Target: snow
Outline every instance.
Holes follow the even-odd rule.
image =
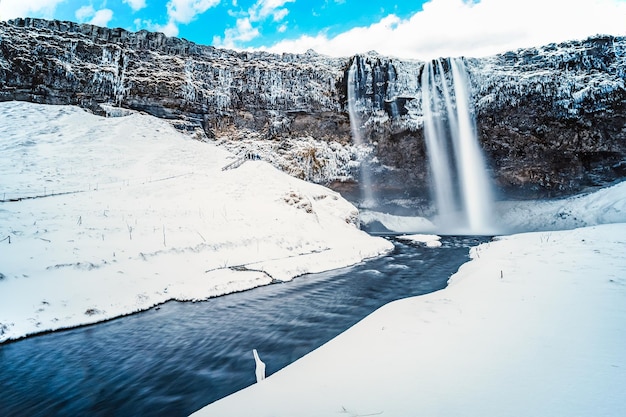
[[[626,416],[626,399],[623,394],[626,378],[626,226],[622,223],[561,231],[518,234],[480,245],[471,251],[472,260],[461,267],[443,291],[389,303],[325,345],[261,382],[205,407],[193,416],[332,416],[336,415],[433,416]]]
[[[164,120],[136,113],[114,118],[97,117],[75,107],[8,102],[0,104],[0,200],[0,342],[44,331],[92,323],[143,310],[169,300],[200,300],[289,279],[310,272],[319,272],[349,265],[389,252],[393,245],[384,239],[371,237],[358,229],[358,211],[336,193],[318,185],[307,183],[289,176],[260,161],[247,161],[237,169],[221,170],[236,157],[211,144],[185,137]]]
[[[520,93],[535,91],[540,92],[554,104],[554,108],[576,114],[583,108],[593,107],[597,109],[604,108],[614,92],[625,89],[623,73],[624,59],[618,53],[626,44],[626,38],[620,37],[610,40],[600,35],[595,38],[595,42],[565,42],[561,44],[551,44],[536,48],[529,48],[476,60],[472,59],[468,60],[469,71],[472,75],[473,97],[479,97],[479,107],[507,104],[514,106],[519,104]],[[591,98],[593,103],[582,105],[584,98]],[[597,52],[604,47],[605,54]],[[606,58],[615,54],[610,60]]]
[[[531,230],[557,230],[611,223],[626,223],[626,182],[622,182],[609,187],[563,199],[554,200],[517,202],[501,202],[497,215],[500,220],[501,224],[505,226],[509,233]]]
[[[421,243],[425,244],[428,247],[441,247],[442,245],[440,241],[441,237],[437,235],[421,234],[413,234],[411,235],[404,235],[398,236],[398,239]]]
[[[360,213],[360,220],[363,224],[368,225],[376,221],[381,223],[386,228],[391,231],[401,233],[410,233],[414,232],[431,233],[436,230],[436,226],[429,220],[423,217],[415,216],[403,216],[369,210],[362,210]]]

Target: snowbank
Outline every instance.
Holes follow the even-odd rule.
[[[369,210],[362,210],[359,216],[361,222],[366,225],[370,225],[375,222],[381,223],[384,227],[390,231],[400,233],[415,233],[413,232],[430,233],[435,232],[436,226],[429,220],[423,217],[415,216],[403,216]]]
[[[522,231],[538,231],[559,230],[613,223],[626,223],[626,181],[592,192],[586,193],[568,198],[556,200],[534,201],[501,202],[498,208],[498,216],[502,225],[506,227],[509,233],[514,233]]]
[[[74,107],[9,102],[0,104],[0,179],[0,342],[39,332],[91,323],[139,311],[169,300],[200,300],[271,283],[275,280],[288,280],[298,275],[346,266],[389,251],[393,245],[384,239],[371,237],[356,228],[358,211],[335,192],[291,177],[260,161],[248,161],[236,169],[221,170],[233,160],[233,155],[212,145],[183,136],[164,121],[138,113],[114,118],[97,117]]]
[[[405,240],[413,242],[422,243],[429,247],[441,247],[441,237],[437,235],[421,234],[414,234],[410,235],[404,235],[398,236],[398,239]]]
[[[623,394],[626,376],[626,224],[614,224],[557,232],[539,232],[510,236],[473,248],[472,261],[462,266],[445,290],[423,296],[396,301],[383,307],[335,339],[267,379],[204,408],[193,416],[329,416],[334,415],[435,416],[626,416],[626,400]]]

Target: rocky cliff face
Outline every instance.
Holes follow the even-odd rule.
[[[509,195],[525,196],[550,196],[571,193],[586,187],[605,183],[626,176],[626,38],[597,37],[584,41],[520,50],[486,58],[465,60],[469,72],[478,137],[490,164],[496,184]],[[424,184],[428,172],[424,165],[425,151],[423,144],[421,96],[421,76],[424,65],[419,62],[391,60],[375,56],[357,57],[359,78],[363,84],[358,93],[357,105],[367,136],[376,143],[376,153],[382,165],[396,168],[395,179],[400,184]],[[421,167],[421,169],[409,169],[397,175],[405,167]],[[450,72],[443,60],[444,72]]]
[[[423,144],[420,78],[424,62],[384,58],[373,53],[341,60],[310,53],[300,55],[235,52],[199,45],[158,33],[128,31],[37,19],[21,19],[0,23],[0,100],[22,100],[58,104],[76,104],[103,114],[113,106],[143,111],[172,121],[179,128],[196,132],[199,138],[215,140],[236,151],[254,153],[303,178],[326,183],[358,178],[358,162],[367,158],[374,167],[376,188],[424,196],[429,173]],[[465,59],[470,75],[478,135],[497,184],[509,194],[543,196],[572,193],[588,186],[626,177],[626,38],[599,37],[587,40],[518,51],[483,59]],[[367,146],[356,146],[351,139],[347,91],[348,71],[354,62],[357,68],[356,111]]]

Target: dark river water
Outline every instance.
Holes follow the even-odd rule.
[[[255,382],[255,366],[251,349],[256,349],[267,366],[267,375],[274,373],[344,331],[379,307],[393,300],[428,293],[444,288],[448,279],[468,259],[469,248],[487,239],[466,237],[443,237],[443,247],[434,249],[393,240],[396,250],[389,255],[348,268],[300,277],[291,282],[271,285],[198,303],[170,302],[145,312],[85,327],[41,335],[0,346],[0,416],[185,416],[204,406]]]

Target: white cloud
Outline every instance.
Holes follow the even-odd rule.
[[[281,22],[289,13],[289,9],[282,7],[286,4],[295,2],[295,0],[257,0],[247,11],[238,13],[229,11],[230,16],[239,16],[235,28],[230,28],[225,30],[223,38],[216,36],[213,39],[212,45],[226,48],[239,49],[242,42],[247,42],[260,36],[261,34],[258,28],[253,25],[253,24],[262,22],[270,18],[275,22]],[[283,23],[276,29],[280,33],[286,32],[287,24]]]
[[[54,13],[57,5],[67,0],[0,0],[0,20],[10,19],[17,17],[39,16],[47,18],[54,18]],[[109,9],[103,9],[96,11],[90,4],[79,8],[75,13],[76,19],[80,22],[86,22],[100,26],[106,26],[113,17],[113,11]]]
[[[96,11],[93,17],[88,23],[93,25],[106,27],[113,16],[113,11],[110,9],[102,9],[97,11]]]
[[[225,31],[225,34],[223,39],[218,36],[213,38],[213,44],[226,48],[236,48],[238,42],[247,42],[259,36],[260,34],[257,28],[254,28],[249,18],[246,17],[237,19],[235,28],[230,28]]]
[[[194,20],[196,16],[205,12],[210,8],[219,4],[220,0],[170,0],[166,5],[170,22],[173,22],[186,24]]]
[[[221,0],[169,0],[166,6],[168,17],[168,22],[164,25],[157,25],[149,21],[145,21],[149,29],[162,32],[168,36],[177,36],[179,32],[179,24],[187,24],[194,20],[199,15],[205,12],[209,9],[219,4]],[[144,0],[129,0],[137,3]]]
[[[252,27],[250,20],[245,18],[237,20],[236,30],[238,35],[235,39],[241,41],[245,42],[253,39],[260,35],[258,29]]]
[[[289,12],[287,9],[283,8],[283,9],[276,10],[273,14],[273,20],[277,22],[282,20],[287,16]]]
[[[146,7],[146,0],[123,0],[123,2],[129,5],[133,11],[137,11],[142,9]]]
[[[295,2],[295,0],[257,0],[257,2],[250,8],[248,12],[252,21],[261,21],[271,16],[275,22],[284,18],[288,14],[288,10],[282,7],[286,4]]]
[[[80,7],[75,13],[75,16],[79,23],[80,22],[84,22],[88,20],[90,18],[95,15],[95,9],[90,5]]]
[[[113,11],[109,9],[101,9],[96,11],[91,5],[83,6],[76,10],[75,15],[78,22],[83,23],[88,23],[93,25],[106,27],[113,16]]]
[[[57,5],[66,0],[0,0],[0,20],[6,20],[18,17],[28,17],[34,14],[41,15],[49,18],[53,18],[54,11]]]
[[[297,39],[283,41],[264,49],[276,52],[305,52],[308,48],[333,56],[347,56],[357,53],[375,50],[385,55],[425,59],[441,56],[483,56],[514,49],[573,39],[580,39],[600,33],[607,34],[626,35],[626,0],[527,0],[523,2],[516,0],[483,0],[479,1],[455,0],[432,0],[423,6],[423,10],[404,20],[392,14],[371,26],[355,28],[331,38],[322,32],[315,36],[303,36]]]
[[[148,29],[152,31],[162,32],[167,36],[173,37],[174,36],[178,36],[179,32],[178,25],[177,23],[171,20],[164,25],[160,25],[148,24]]]

